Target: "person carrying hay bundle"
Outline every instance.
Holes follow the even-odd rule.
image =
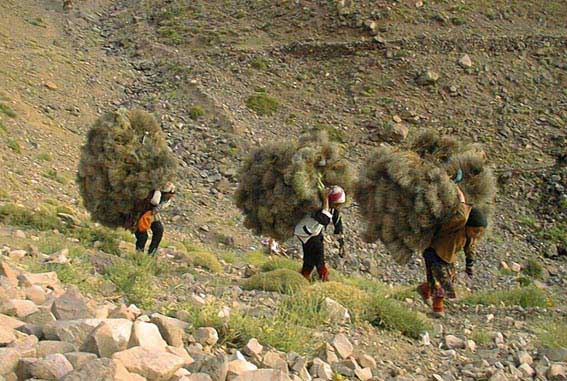
[[[425,302],[433,308],[433,317],[444,317],[444,301],[445,297],[453,300],[456,296],[453,284],[456,273],[454,265],[460,251],[464,250],[466,261],[466,272],[469,277],[473,277],[473,267],[476,255],[475,249],[477,241],[481,238],[488,224],[486,217],[479,209],[467,204],[463,192],[458,188],[460,206],[454,216],[446,223],[439,227],[429,246],[423,253],[427,281],[418,286],[418,292]]]
[[[323,281],[329,281],[329,272],[325,264],[324,247],[324,232],[327,226],[332,223],[334,227],[334,234],[339,236],[338,240],[339,244],[339,255],[344,257],[344,244],[342,219],[339,210],[346,200],[346,195],[343,189],[337,185],[322,191],[322,208],[308,214],[295,226],[295,234],[302,244],[303,258],[303,265],[300,271],[303,276],[310,281],[313,270],[316,269],[320,279]]]
[[[120,109],[103,115],[94,124],[88,133],[86,142],[82,148],[77,177],[80,193],[84,205],[94,221],[110,228],[122,228],[136,232],[137,249],[144,247],[148,229],[154,232],[149,251],[155,254],[163,233],[163,226],[158,212],[174,194],[175,189],[172,182],[177,168],[177,160],[168,146],[161,128],[152,115],[144,111]]]
[[[137,222],[135,231],[136,243],[135,245],[138,252],[144,252],[146,243],[148,238],[148,230],[152,230],[152,239],[148,250],[148,254],[153,256],[157,254],[158,248],[163,236],[164,229],[159,212],[169,206],[175,194],[175,185],[169,181],[162,190],[154,190],[149,193],[148,197],[142,201],[139,209],[144,210]]]

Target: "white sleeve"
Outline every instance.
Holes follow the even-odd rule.
[[[155,190],[153,195],[150,201],[153,206],[158,206],[161,200],[161,192],[157,190]]]

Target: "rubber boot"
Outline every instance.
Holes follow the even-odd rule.
[[[422,298],[425,304],[429,306],[432,306],[432,296],[431,291],[427,282],[423,283],[417,287],[417,291],[418,293]]]
[[[321,281],[325,282],[329,281],[329,272],[326,266],[326,265],[323,264],[321,267],[317,268],[317,270],[319,277]]]

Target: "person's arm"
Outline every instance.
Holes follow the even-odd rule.
[[[478,240],[482,235],[485,229],[481,227],[467,227],[466,230],[467,240],[464,248],[466,268],[465,269],[467,274],[471,277],[473,276],[473,269],[477,254],[476,249],[476,245]]]
[[[154,191],[154,192],[150,201],[151,205],[155,208],[156,207],[160,204],[161,200],[161,192],[158,190]]]
[[[344,238],[343,233],[344,233],[342,221],[342,217],[339,210],[334,208],[333,212],[333,216],[332,220],[334,227],[334,234],[339,236],[338,237],[337,241],[339,242],[339,255],[340,257],[344,257],[345,253],[344,246]]]

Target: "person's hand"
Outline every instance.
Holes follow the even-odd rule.
[[[329,195],[331,190],[329,189],[331,188],[324,188],[321,193],[323,199],[327,199]]]
[[[462,191],[459,187],[457,187],[457,191],[459,199],[459,200],[461,203],[465,203],[466,201],[464,193]]]

